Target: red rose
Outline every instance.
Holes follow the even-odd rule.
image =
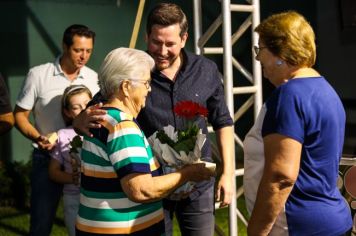
[[[173,110],[177,115],[178,116],[188,119],[192,119],[196,116],[202,116],[206,117],[208,113],[208,110],[204,107],[202,106],[198,103],[191,101],[180,101],[175,105]]]

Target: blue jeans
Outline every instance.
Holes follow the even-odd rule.
[[[166,236],[172,236],[173,222],[172,224],[173,215],[175,214],[180,227],[181,235],[186,236],[212,236],[214,233],[214,223],[215,225],[214,216],[214,186],[212,186],[209,188],[199,196],[192,200],[189,198],[178,201],[174,201],[166,199],[163,199],[163,203],[165,216],[165,220]]]
[[[68,236],[75,236],[75,229],[76,219],[78,212],[80,200],[80,194],[65,194],[63,195],[64,215],[64,219],[66,227],[68,232]]]
[[[55,216],[58,204],[62,193],[63,185],[55,183],[49,179],[48,168],[50,157],[48,153],[44,151],[39,150],[35,148],[33,152],[32,159],[31,185],[30,214],[30,235],[37,236],[46,236],[50,235],[52,226]]]

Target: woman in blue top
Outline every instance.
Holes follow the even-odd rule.
[[[259,44],[254,47],[256,58],[261,64],[264,75],[276,88],[262,109],[255,125],[247,135],[245,141],[245,174],[244,178],[245,194],[248,209],[251,214],[248,230],[248,236],[261,235],[319,235],[327,236],[346,235],[350,231],[352,223],[350,210],[339,191],[337,187],[338,168],[342,152],[345,122],[345,112],[342,104],[337,94],[325,79],[313,67],[316,56],[315,38],[313,30],[304,17],[292,11],[271,15],[254,30],[259,34]]]

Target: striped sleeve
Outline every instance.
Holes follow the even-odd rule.
[[[119,179],[120,179],[129,174],[134,173],[151,173],[150,164],[150,159],[152,158],[147,151],[148,145],[145,141],[146,140],[142,132],[137,125],[133,120],[122,120],[124,121],[113,123],[108,122],[104,125],[108,131],[107,141],[106,139],[107,144],[106,145],[108,158],[115,170],[117,174]]]

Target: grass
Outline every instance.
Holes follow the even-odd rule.
[[[13,236],[24,235],[28,235],[29,231],[29,223],[30,221],[29,212],[9,207],[0,207],[0,235]],[[58,208],[57,215],[52,230],[51,236],[63,236],[67,235],[63,220],[63,208],[62,206]]]

